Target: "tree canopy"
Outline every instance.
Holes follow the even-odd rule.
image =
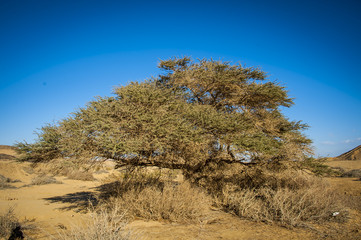
[[[115,96],[97,98],[65,119],[56,124],[43,127],[39,133],[39,139],[35,144],[18,143],[19,150],[24,153],[27,159],[42,161],[58,157],[66,157],[78,159],[115,159],[119,165],[146,166],[150,165],[185,170],[190,173],[200,171],[210,164],[233,163],[243,164],[284,161],[301,161],[311,152],[310,141],[301,131],[308,127],[299,121],[291,121],[282,114],[281,107],[291,107],[293,102],[283,86],[267,79],[267,74],[258,68],[244,66],[240,64],[233,65],[229,62],[225,62],[205,59],[197,60],[185,57],[160,61],[159,66],[163,73],[157,77],[141,82],[133,82],[128,85],[114,89]]]

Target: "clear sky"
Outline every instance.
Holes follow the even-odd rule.
[[[301,120],[311,126],[305,133],[314,141],[316,156],[336,156],[361,144],[361,0],[323,1],[312,0],[288,1],[253,0],[247,1],[196,1],[169,1],[45,0],[0,0],[0,144],[11,145],[18,141],[32,142],[36,137],[34,131],[47,123],[52,123],[62,119],[97,96],[110,96],[114,86],[125,85],[131,81],[140,81],[159,74],[157,67],[158,60],[176,56],[190,56],[194,58],[211,58],[260,67],[269,74],[269,80],[275,80],[287,87],[290,96],[295,98],[295,105],[283,112],[292,120]]]

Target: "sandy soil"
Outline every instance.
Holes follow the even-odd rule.
[[[336,158],[330,158],[328,162],[327,160],[327,165],[331,166],[332,167],[339,167],[345,170],[345,171],[349,171],[355,169],[361,169],[361,159],[355,160],[339,160]]]
[[[176,240],[189,239],[264,239],[361,239],[361,181],[347,178],[329,178],[330,183],[341,193],[345,195],[350,202],[359,200],[360,204],[351,207],[350,220],[346,223],[331,223],[320,226],[314,225],[304,228],[288,229],[280,226],[253,222],[216,210],[210,211],[209,219],[198,224],[173,224],[162,222],[137,220],[129,224],[129,228],[142,234],[143,239],[157,239],[161,240],[170,239]],[[77,222],[81,222],[87,215],[84,210],[90,201],[95,201],[96,187],[102,184],[100,180],[105,174],[94,176],[99,180],[93,181],[86,181],[70,180],[63,177],[55,177],[63,184],[54,184],[27,186],[36,175],[28,163],[20,163],[13,160],[1,159],[0,164],[0,174],[13,180],[21,180],[10,184],[17,188],[0,189],[0,214],[4,212],[10,207],[14,207],[16,213],[20,220],[33,219],[37,230],[29,230],[26,234],[33,239],[51,239],[49,235],[55,235],[60,230],[68,227]],[[11,155],[15,155],[12,149],[0,149],[0,153]],[[351,167],[361,168],[361,160],[360,165]]]

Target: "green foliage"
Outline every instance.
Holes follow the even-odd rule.
[[[160,62],[159,67],[167,73],[160,76],[157,81],[159,85],[165,86],[169,88],[176,88],[187,93],[187,100],[193,102],[214,106],[216,109],[226,111],[234,111],[236,110],[249,111],[256,108],[276,109],[280,105],[289,107],[292,103],[292,99],[288,98],[287,93],[284,88],[272,82],[265,82],[266,74],[258,68],[247,68],[240,65],[232,65],[228,62],[224,62],[211,60],[202,59],[196,62],[187,57],[182,59],[172,59]]]
[[[289,107],[293,104],[292,99],[288,97],[285,88],[274,82],[266,81],[266,74],[258,68],[247,68],[240,65],[232,65],[227,62],[201,59],[197,63],[188,58],[172,59],[165,61],[161,61],[160,66],[166,73],[160,76],[156,81],[159,86],[164,88],[182,92],[186,102],[195,106],[203,106],[209,121],[204,121],[200,115],[192,119],[197,125],[210,133],[213,144],[211,148],[212,158],[227,158],[233,160],[267,161],[279,159],[302,160],[305,153],[310,152],[309,145],[312,142],[299,132],[308,126],[297,122],[291,122],[281,114],[280,107]]]
[[[40,129],[40,132],[35,132],[38,136],[38,140],[34,143],[30,144],[26,142],[19,142],[15,144],[15,148],[16,152],[20,155],[19,159],[25,161],[31,161],[36,162],[47,161],[61,156],[61,152],[59,142],[61,135],[59,132],[58,126],[48,124]]]
[[[19,152],[25,153],[25,159],[42,161],[61,156],[79,159],[109,158],[116,159],[119,165],[145,166],[149,165],[162,167],[183,169],[187,173],[191,175],[202,171],[210,166],[220,166],[224,163],[233,163],[250,162],[257,163],[287,160],[298,161],[303,160],[310,151],[310,141],[301,133],[307,126],[298,122],[289,121],[281,112],[281,107],[289,107],[293,104],[284,87],[274,82],[266,80],[266,74],[258,68],[251,68],[219,61],[205,59],[194,61],[189,58],[177,58],[159,62],[159,67],[165,73],[158,77],[141,83],[134,82],[124,87],[114,88],[115,97],[98,98],[76,112],[70,117],[61,121],[55,126],[45,126],[39,135],[39,139],[35,144],[18,143]]]
[[[341,175],[341,172],[334,169],[333,169],[324,163],[328,160],[326,158],[322,158],[316,159],[312,157],[309,157],[300,163],[302,168],[308,169],[309,170],[316,175],[321,176],[337,176]]]

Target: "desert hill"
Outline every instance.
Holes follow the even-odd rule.
[[[337,158],[341,160],[361,160],[361,145],[358,146],[353,149],[338,156]]]
[[[0,145],[0,160],[3,159],[15,159],[15,154],[14,147],[5,145]]]

